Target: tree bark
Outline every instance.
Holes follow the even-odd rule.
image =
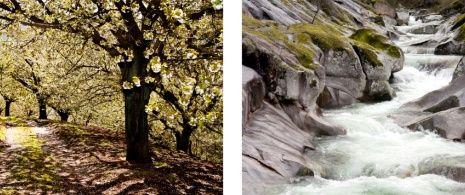
[[[59,114],[61,121],[66,122],[68,121],[69,117],[69,113],[67,112],[57,111],[58,115]]]
[[[126,160],[132,163],[150,163],[151,161],[149,149],[149,141],[148,137],[149,133],[148,122],[148,115],[145,111],[145,106],[149,103],[151,89],[142,81],[141,82],[142,86],[139,87],[135,86],[131,89],[123,89],[125,105],[125,119],[126,151]],[[123,74],[123,81],[132,82],[132,77],[137,76],[146,75],[146,68],[149,61],[143,57],[143,49],[137,48],[133,50],[134,56],[132,63],[126,63],[125,65],[121,66]]]
[[[7,100],[6,102],[5,109],[5,115],[6,117],[10,116],[10,107],[12,102]]]
[[[182,133],[176,132],[175,131],[176,143],[176,149],[184,152],[188,155],[191,150],[190,146],[190,137],[193,131],[192,126],[189,125],[189,120],[187,119],[183,119],[183,129]]]
[[[46,105],[44,100],[39,98],[38,97],[39,109],[39,119],[47,119]]]

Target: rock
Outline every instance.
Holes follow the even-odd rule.
[[[427,25],[423,26],[420,27],[416,28],[415,28],[409,31],[410,33],[415,34],[434,34],[438,31],[437,27],[439,26],[437,25]]]
[[[388,16],[382,16],[382,18],[386,27],[392,27],[397,25],[397,21],[393,18]]]
[[[397,25],[399,26],[408,25],[409,18],[410,16],[408,12],[406,11],[400,11],[402,12],[398,12],[396,13],[396,17]]]
[[[296,126],[312,135],[316,137],[321,136],[329,136],[342,135],[346,133],[344,129],[340,127],[331,124],[325,121],[314,111],[306,109],[300,108],[298,103],[290,101],[282,101],[281,106],[285,112]]]
[[[242,0],[243,9],[249,13],[255,18],[262,20],[273,20],[279,23],[284,25],[288,25],[297,23],[301,21],[305,21],[305,18],[300,17],[293,11],[288,8],[279,1],[274,1],[273,3],[269,1],[265,0]]]
[[[431,92],[414,101],[405,104],[400,107],[401,109],[411,111],[424,111],[437,112],[456,107],[461,106],[465,106],[465,86],[462,84],[465,83],[465,76],[462,76],[452,81],[449,85],[448,85],[440,89]]]
[[[439,21],[443,19],[443,16],[441,15],[428,15],[426,16],[421,18],[424,23],[428,23],[434,21]]]
[[[369,85],[368,95],[370,96],[371,100],[378,101],[385,101],[392,100],[393,97],[395,97],[395,93],[393,89],[390,86],[389,82],[388,81],[384,81],[374,80],[376,81],[369,82],[368,87]]]
[[[284,111],[265,102],[261,108],[255,112],[246,125],[244,133],[242,137],[242,173],[243,185],[246,185],[248,190],[252,190],[264,184],[283,183],[287,182],[289,178],[297,175],[303,168],[320,171],[319,166],[308,161],[304,156],[309,154],[307,150],[316,148],[311,141],[313,137],[310,133],[298,128]],[[312,174],[307,169],[306,174]]]
[[[435,130],[440,135],[445,138],[453,140],[461,140],[465,138],[465,128],[463,128],[463,121],[465,118],[465,107],[456,108],[450,109],[433,114],[416,121],[414,121],[407,125],[410,129],[418,130],[422,129]]]
[[[435,55],[465,55],[465,43],[463,42],[459,42],[454,40],[450,40],[437,46],[434,52]]]
[[[463,157],[447,157],[449,158],[432,159],[425,162],[419,163],[419,170],[418,174],[420,175],[427,174],[433,174],[445,176],[446,178],[454,180],[458,182],[465,182],[465,158]]]
[[[327,86],[326,86],[323,91],[320,95],[317,101],[318,106],[323,107],[332,107],[339,106],[350,105],[356,102],[358,102],[354,97],[343,91]]]
[[[242,118],[243,130],[244,132],[244,127],[248,120],[250,115],[257,110],[262,106],[263,99],[265,95],[265,88],[264,83],[261,76],[259,75],[253,70],[245,66],[242,66]]]
[[[414,111],[410,111],[408,112],[404,112],[392,114],[388,116],[390,118],[394,120],[392,121],[400,126],[405,127],[411,125],[412,121],[417,121],[421,119],[423,119],[427,116],[431,115],[431,113],[429,112],[422,112]]]
[[[454,80],[464,75],[465,75],[465,59],[463,56],[460,61],[457,65],[455,70],[454,71],[452,80]]]
[[[387,3],[378,1],[373,6],[374,9],[376,14],[390,16],[388,17],[395,18],[396,14],[395,10],[388,4]]]

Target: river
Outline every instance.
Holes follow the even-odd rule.
[[[453,71],[461,56],[434,56],[434,48],[413,47],[408,45],[419,40],[427,39],[437,35],[416,35],[407,33],[394,43],[401,47],[405,54],[405,62],[403,70],[395,73],[395,79],[392,85],[397,95],[393,100],[379,103],[360,103],[335,109],[324,109],[324,116],[330,122],[341,125],[347,129],[347,135],[334,137],[321,138],[317,140],[317,149],[324,154],[318,161],[323,165],[322,173],[316,172],[315,177],[295,178],[293,183],[277,187],[270,190],[269,194],[332,194],[337,195],[360,194],[396,194],[415,194],[422,195],[429,194],[433,195],[448,194],[465,194],[465,184],[453,181],[441,175],[425,174],[420,174],[423,165],[432,164],[447,158],[465,156],[465,144],[444,139],[429,131],[421,131],[413,132],[397,125],[390,119],[388,115],[398,112],[399,107],[405,103],[416,99],[429,92],[447,85],[451,81]],[[397,27],[401,31],[406,32],[417,25],[422,25],[412,17],[408,26]],[[318,176],[325,174],[325,178]]]

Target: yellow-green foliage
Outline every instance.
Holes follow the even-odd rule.
[[[465,23],[465,14],[463,14],[460,16],[455,20],[451,29],[453,30],[461,26]]]
[[[375,30],[367,28],[364,28],[357,30],[354,34],[350,36],[351,39],[362,42],[366,43],[374,48],[379,50],[386,51],[389,56],[393,57],[398,58],[402,55],[401,54],[398,47],[392,44],[386,43],[388,42],[388,38],[378,34]]]
[[[312,42],[320,47],[324,51],[329,51],[330,49],[339,50],[344,50],[348,52],[351,52],[349,43],[342,36],[338,36],[338,32],[332,32],[331,29],[325,28],[319,25],[308,24],[304,23],[299,23],[301,24],[296,24],[289,26],[289,31],[298,33],[297,37],[299,42],[306,42],[309,37]],[[307,34],[302,36],[302,33]]]

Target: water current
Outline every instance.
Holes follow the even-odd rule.
[[[434,56],[434,48],[414,46],[409,46],[411,43],[421,41],[437,35],[416,35],[407,32],[417,25],[423,25],[412,16],[408,26],[399,26],[399,30],[405,33],[395,43],[401,47],[405,54],[404,69],[394,74],[395,80],[392,85],[397,95],[393,100],[379,103],[360,103],[335,109],[328,109],[324,110],[325,119],[333,123],[341,125],[347,129],[347,135],[321,139],[317,140],[317,149],[323,153],[319,163],[323,166],[322,173],[316,173],[315,177],[298,178],[291,184],[277,187],[271,190],[271,194],[326,194],[330,195],[365,194],[396,194],[440,195],[445,194],[465,194],[465,184],[454,181],[441,175],[427,174],[422,173],[423,167],[449,159],[465,156],[465,144],[444,139],[430,131],[412,131],[396,125],[388,115],[398,112],[399,107],[405,103],[416,99],[429,92],[447,85],[451,80],[453,71],[461,56]],[[319,175],[325,175],[324,179]]]

